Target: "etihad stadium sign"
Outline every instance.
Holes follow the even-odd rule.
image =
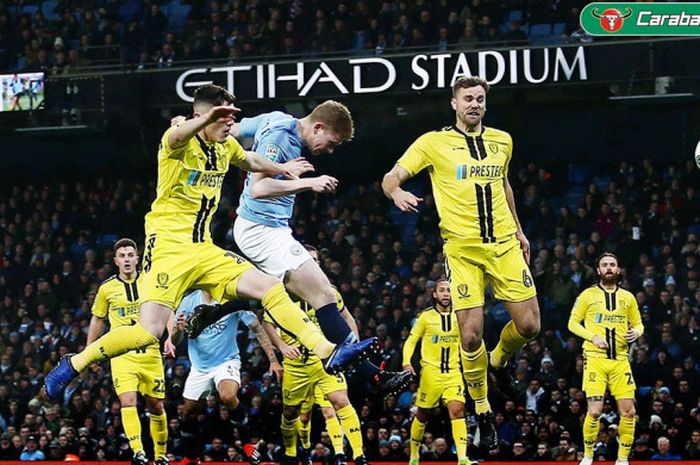
[[[700,3],[689,3],[675,2],[653,3],[642,2],[638,3],[617,3],[595,2],[585,6],[580,13],[580,21],[583,28],[587,33],[597,36],[696,36],[700,35]]]
[[[470,52],[423,53],[412,55],[358,57],[313,61],[246,64],[193,68],[179,73],[175,83],[175,92],[182,102],[192,102],[195,89],[203,84],[214,83],[222,85],[237,96],[244,98],[266,99],[284,97],[308,97],[320,95],[353,95],[382,93],[392,91],[420,91],[450,87],[460,75],[481,76],[491,84],[506,84],[510,85],[527,84],[533,85],[572,81],[584,81],[588,79],[586,48],[582,46],[573,47],[525,48],[506,50],[485,50]]]

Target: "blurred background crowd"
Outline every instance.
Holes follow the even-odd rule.
[[[96,67],[119,64],[138,69],[164,67],[199,60],[235,63],[241,60],[283,55],[301,55],[313,57],[334,52],[365,54],[395,53],[414,48],[430,50],[468,50],[486,46],[566,43],[593,40],[579,28],[579,11],[588,2],[584,0],[361,0],[357,2],[310,0],[1,0],[0,5],[0,71],[42,71],[57,74],[78,72],[86,67]]]
[[[520,399],[504,399],[494,388],[491,392],[502,447],[496,456],[484,457],[477,449],[474,415],[468,414],[472,458],[527,460],[574,460],[583,446],[581,430],[587,404],[581,389],[581,341],[567,333],[566,322],[577,293],[596,282],[593,260],[605,249],[619,254],[623,271],[621,285],[636,294],[646,331],[631,349],[632,368],[638,387],[638,424],[631,459],[700,458],[700,265],[699,261],[700,203],[694,186],[700,186],[700,173],[692,162],[656,164],[649,160],[591,165],[517,163],[510,170],[520,218],[533,247],[532,268],[542,310],[543,330],[514,360],[515,375],[529,387]],[[63,459],[69,453],[84,459],[130,459],[131,453],[120,422],[120,406],[113,391],[107,364],[93,367],[69,386],[63,404],[48,405],[37,397],[44,376],[64,353],[79,351],[85,344],[92,303],[100,283],[116,271],[111,246],[118,237],[128,236],[143,244],[143,217],[155,192],[154,180],[135,173],[134,177],[89,178],[32,183],[6,179],[0,189],[0,460],[23,458]],[[417,215],[401,215],[383,196],[378,182],[348,183],[334,196],[299,194],[292,227],[297,238],[320,248],[323,268],[341,292],[363,335],[377,335],[389,369],[401,370],[401,348],[417,314],[431,304],[430,291],[444,270],[434,202],[426,178],[417,178],[408,188],[426,198]],[[225,408],[212,396],[199,418],[200,436],[207,447],[205,460],[241,460],[232,445],[264,441],[266,459],[281,458],[279,426],[282,404],[279,382],[267,372],[267,360],[253,337],[243,330],[238,337],[243,359],[241,399],[250,419],[245,429],[232,426]],[[416,383],[396,397],[381,398],[362,378],[351,376],[349,393],[361,420],[369,461],[407,460]],[[174,459],[182,453],[182,390],[189,367],[185,345],[180,345],[176,358],[165,359],[167,384],[166,403],[169,425],[169,451]],[[457,460],[452,449],[449,418],[443,413],[429,421],[422,450],[423,460]],[[231,226],[242,178],[230,175],[212,228],[215,242],[233,248]],[[614,461],[617,451],[617,418],[612,400],[606,399],[595,457]],[[488,297],[485,337],[490,349],[508,318],[504,306]],[[334,453],[318,411],[311,428],[316,460],[329,461]],[[202,15],[211,5],[193,4],[193,14]],[[62,3],[70,16],[77,3]],[[276,2],[287,7],[310,2]],[[224,15],[235,15],[234,1]]]

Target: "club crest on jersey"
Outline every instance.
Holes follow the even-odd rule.
[[[468,285],[466,284],[460,284],[457,286],[457,290],[460,298],[466,298],[470,297]]]
[[[162,272],[157,274],[157,287],[160,288],[167,289],[168,287],[169,277],[168,273]]]
[[[499,145],[496,143],[489,143],[488,146],[489,151],[493,154],[494,154],[498,153]]]
[[[276,161],[277,158],[281,150],[279,147],[273,144],[267,144],[264,156],[268,161]]]
[[[297,256],[301,254],[302,252],[302,247],[297,244],[295,244],[291,246],[290,251],[292,255]]]

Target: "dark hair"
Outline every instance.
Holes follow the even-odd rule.
[[[619,258],[614,254],[610,252],[604,252],[595,260],[596,265],[596,269],[599,268],[601,260],[606,257],[610,257],[615,259],[619,267]]]
[[[125,247],[132,247],[136,250],[138,250],[137,246],[135,241],[129,238],[120,238],[114,245],[114,252],[115,252],[119,249]]]
[[[469,88],[479,86],[483,88],[486,93],[488,93],[490,88],[489,84],[482,78],[478,76],[463,76],[458,78],[452,86],[452,94],[454,98],[460,88]]]
[[[223,87],[213,84],[208,84],[198,87],[194,94],[194,104],[203,103],[215,106],[219,106],[227,104],[232,104],[235,100],[235,96]]]
[[[311,252],[315,252],[318,254],[319,254],[319,250],[315,247],[312,245],[308,244],[304,244],[304,247],[307,251]]]

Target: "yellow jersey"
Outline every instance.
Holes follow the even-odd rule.
[[[623,360],[629,360],[629,346],[625,338],[628,329],[633,328],[641,335],[644,330],[637,302],[633,294],[616,286],[613,291],[608,291],[598,284],[585,289],[578,297],[573,307],[569,320],[568,327],[571,332],[584,339],[583,349],[584,357]],[[608,348],[601,349],[595,346],[590,340],[595,336],[599,336],[607,342]]]
[[[133,325],[139,321],[141,300],[139,293],[139,285],[142,278],[142,274],[138,273],[135,279],[130,281],[121,279],[118,275],[114,275],[106,280],[100,285],[91,310],[92,314],[101,318],[108,318],[111,328]],[[155,343],[147,348],[159,352],[159,344]]]
[[[441,373],[460,372],[460,332],[457,317],[454,311],[447,313],[441,312],[433,307],[423,311],[418,317],[404,345],[403,352],[403,366],[410,365],[413,354],[418,341],[421,341],[421,368],[428,366],[439,369]]]
[[[427,167],[431,180],[432,188],[440,220],[441,234],[446,241],[452,239],[470,242],[495,243],[516,232],[517,228],[506,199],[504,183],[512,153],[512,138],[507,132],[491,128],[485,128],[479,133],[465,133],[456,127],[451,126],[421,135],[396,163],[413,176]]]
[[[169,136],[176,126],[168,129],[162,137],[158,153],[158,172],[157,195],[145,220],[146,237],[158,234],[160,240],[184,243],[199,243],[211,240],[209,226],[220,199],[222,185],[230,164],[238,165],[246,159],[246,153],[239,143],[232,137],[228,137],[225,143],[208,143],[198,135],[193,136],[184,146],[173,148],[168,142]]]
[[[293,360],[286,358],[282,359],[284,365],[300,367],[314,364],[321,361],[319,357],[299,342],[293,334],[286,332],[278,327],[278,332],[282,341],[286,344],[297,348],[302,355]],[[298,303],[309,319],[320,329],[320,326],[316,317],[316,310],[304,301],[299,301]],[[336,296],[338,308],[345,308],[343,299],[338,290],[334,288]],[[270,323],[274,323],[268,312],[264,312],[264,320]]]

